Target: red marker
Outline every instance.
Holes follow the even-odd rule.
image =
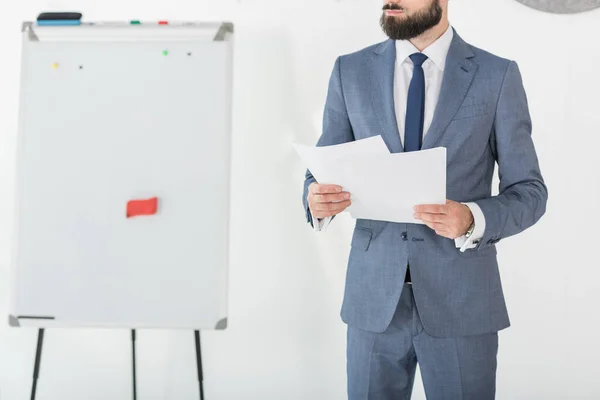
[[[164,20],[160,20],[162,21],[158,21],[158,24],[161,25],[168,25],[168,21]]]

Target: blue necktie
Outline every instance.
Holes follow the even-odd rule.
[[[405,138],[404,151],[407,152],[420,150],[422,145],[424,120],[425,100],[425,79],[422,64],[426,61],[428,57],[421,53],[415,53],[410,56],[414,66],[413,76],[410,85],[408,94],[406,115],[405,132]]]

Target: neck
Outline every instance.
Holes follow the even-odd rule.
[[[443,19],[439,24],[425,32],[419,36],[410,40],[411,43],[420,51],[422,51],[433,43],[441,37],[446,31],[449,27],[449,23],[447,19]]]

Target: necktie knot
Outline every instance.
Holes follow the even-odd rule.
[[[420,67],[428,58],[425,54],[421,53],[415,53],[411,55],[410,54],[410,59],[411,59],[414,65]]]

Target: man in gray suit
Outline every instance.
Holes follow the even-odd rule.
[[[415,151],[442,146],[447,148],[447,203],[443,205],[417,205],[414,216],[425,225],[358,219],[353,233],[341,317],[348,324],[347,349],[348,396],[350,400],[369,399],[405,399],[411,396],[416,366],[418,361],[428,400],[468,399],[482,400],[495,398],[498,332],[510,325],[500,280],[495,244],[532,226],[545,214],[547,194],[531,135],[531,123],[526,96],[517,64],[467,44],[448,23],[448,0],[386,0],[380,24],[390,40],[337,59],[330,81],[324,116],[323,131],[317,146],[327,146],[381,135],[391,152]],[[334,216],[350,206],[351,196],[332,182],[318,183],[307,171],[303,197],[307,220],[318,230],[324,230]],[[500,184],[499,195],[491,197],[491,186],[496,162],[499,169]],[[397,171],[399,179],[412,171]]]

